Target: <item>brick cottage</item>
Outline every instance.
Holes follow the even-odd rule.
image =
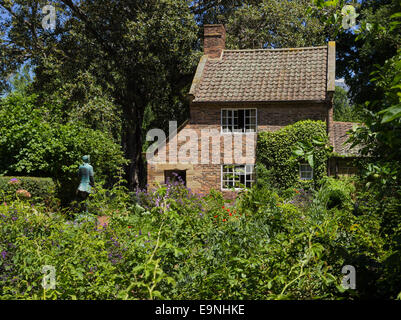
[[[255,181],[254,168],[257,131],[274,131],[301,120],[321,120],[326,122],[330,141],[338,157],[331,159],[328,168],[329,174],[334,175],[345,173],[353,169],[346,160],[347,156],[353,156],[344,144],[347,130],[351,129],[353,123],[333,122],[333,96],[335,89],[335,42],[329,42],[327,46],[279,49],[225,50],[226,33],[223,25],[204,25],[204,54],[201,58],[189,93],[190,101],[190,119],[169,135],[155,155],[148,157],[148,186],[152,188],[164,183],[175,174],[181,176],[185,181],[187,186],[197,193],[208,193],[211,189],[220,190],[228,198],[235,197],[236,192],[231,190],[239,184],[249,188]],[[311,179],[313,174],[311,168],[306,164],[300,164],[300,179]],[[166,160],[156,160],[156,154],[167,154]],[[193,156],[185,158],[191,151]]]

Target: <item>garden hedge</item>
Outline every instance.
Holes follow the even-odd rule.
[[[315,147],[314,152],[314,181],[303,181],[299,179],[299,159],[293,158],[293,150],[297,142],[310,142],[314,139],[319,139],[324,142],[328,143],[328,137],[326,131],[326,124],[322,121],[305,120],[285,127],[275,132],[262,132],[258,133],[257,152],[256,150],[257,158],[258,181],[265,181],[273,187],[283,190],[292,187],[308,187],[317,182],[326,175],[327,167],[328,153],[325,146]]]
[[[35,202],[39,202],[48,200],[54,196],[55,188],[55,183],[51,178],[29,177],[0,176],[0,200],[6,201],[8,196],[15,197],[17,190],[24,190],[28,191],[31,197],[30,198]]]

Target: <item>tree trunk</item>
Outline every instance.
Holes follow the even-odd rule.
[[[139,187],[144,187],[145,183],[145,168],[142,153],[143,142],[142,139],[142,132],[143,112],[144,108],[135,103],[129,103],[123,107],[124,120],[123,121],[122,144],[125,158],[129,160],[129,164],[125,166],[125,179],[127,180],[129,189],[133,190]]]

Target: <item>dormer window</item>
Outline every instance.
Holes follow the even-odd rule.
[[[257,119],[256,116],[256,109],[221,109],[221,115],[222,133],[241,133],[256,132]]]

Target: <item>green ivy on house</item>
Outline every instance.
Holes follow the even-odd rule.
[[[309,188],[315,185],[326,175],[327,171],[328,150],[327,146],[329,141],[326,130],[326,123],[322,121],[303,120],[274,132],[259,132],[258,137],[256,154],[257,158],[256,162],[258,183],[266,183],[276,188],[283,190],[296,186],[297,187]],[[299,178],[299,163],[308,163],[307,159],[298,158],[294,157],[294,151],[300,143],[307,145],[314,145],[312,152],[313,158],[313,180],[309,181],[304,181]],[[312,142],[317,140],[324,142],[322,145],[317,145]]]

